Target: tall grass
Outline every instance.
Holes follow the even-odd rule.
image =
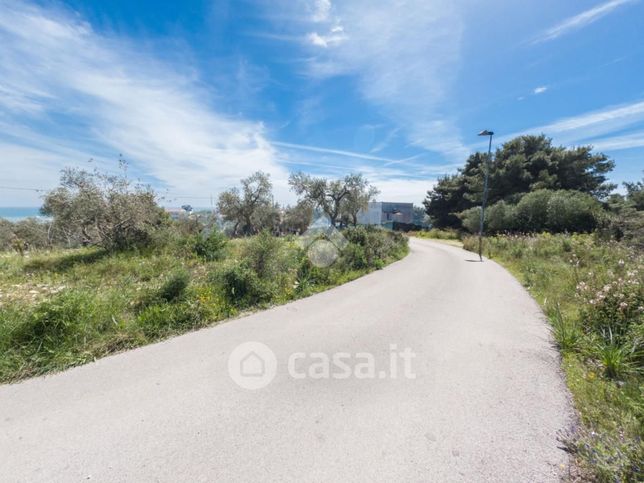
[[[496,236],[485,239],[484,253],[503,264],[518,276],[545,310],[552,324],[553,336],[562,354],[562,363],[582,424],[577,433],[565,442],[577,458],[584,479],[605,482],[627,482],[644,480],[644,255],[635,248],[622,243],[602,241],[592,235],[558,235],[542,234],[531,236]],[[474,250],[478,247],[476,237],[464,238],[464,248]]]
[[[216,323],[241,311],[282,303],[317,292],[360,276],[403,256],[407,250],[407,238],[382,230],[358,228],[344,232],[350,240],[346,253],[359,250],[368,255],[359,267],[343,254],[330,268],[313,267],[295,238],[277,238],[265,233],[247,239],[225,240],[217,231],[205,238],[181,237],[167,241],[154,249],[110,253],[102,250],[89,248],[30,253],[24,257],[0,252],[0,382],[7,382],[62,369],[91,361],[102,356]]]

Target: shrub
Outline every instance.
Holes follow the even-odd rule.
[[[216,229],[212,229],[205,237],[204,234],[196,235],[193,246],[193,250],[196,255],[207,261],[214,261],[223,258],[224,252],[228,241],[225,235]]]
[[[226,268],[215,276],[215,282],[221,287],[224,299],[233,306],[241,308],[263,303],[269,302],[274,295],[269,284],[261,280],[257,273],[245,264],[241,263]]]
[[[260,279],[269,280],[276,280],[285,267],[283,266],[284,260],[282,251],[283,245],[283,240],[272,235],[266,229],[261,233],[249,240],[243,251],[243,257],[246,262],[248,267],[253,270]]]
[[[385,230],[379,227],[369,226],[358,226],[345,229],[342,233],[350,243],[343,251],[342,259],[351,268],[357,269],[366,268],[380,268],[388,261],[401,257],[406,253],[408,246],[408,240],[406,236],[401,233],[392,231]],[[359,248],[352,247],[352,245],[356,246]]]
[[[588,277],[578,283],[577,288],[577,296],[581,302],[581,314],[587,331],[604,336],[610,335],[610,339],[616,338],[619,342],[623,342],[623,337],[630,332],[634,325],[644,323],[644,291],[637,271],[619,268],[617,272],[608,272],[600,274],[589,273]],[[623,260],[622,265],[627,264]]]
[[[513,231],[517,228],[516,211],[516,207],[503,201],[499,201],[487,209],[485,216],[486,230],[491,233],[495,233]]]
[[[342,260],[345,265],[350,268],[357,269],[363,269],[369,267],[369,262],[366,255],[364,247],[355,243],[351,243],[344,248],[342,255]]]
[[[190,281],[190,276],[185,270],[181,270],[172,274],[171,274],[169,278],[166,280],[157,293],[157,299],[167,302],[173,302],[184,297]]]
[[[471,233],[476,233],[479,231],[480,221],[480,217],[481,207],[473,207],[458,214],[458,217],[461,221],[462,226],[466,230]]]
[[[562,190],[553,192],[548,202],[547,211],[547,227],[549,231],[556,232],[589,232],[593,230],[597,227],[599,214],[601,208],[599,204],[591,195],[584,193],[572,191],[565,191]]]
[[[548,204],[552,195],[552,191],[543,189],[528,193],[521,198],[516,207],[516,224],[519,231],[531,233],[545,231],[548,221]]]

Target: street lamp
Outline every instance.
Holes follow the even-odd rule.
[[[479,240],[479,247],[478,252],[480,260],[482,262],[482,240],[484,228],[484,214],[487,200],[488,192],[488,183],[490,167],[492,138],[495,132],[487,130],[483,130],[477,136],[489,136],[489,141],[488,154],[485,165],[484,186],[481,210],[480,215]]]

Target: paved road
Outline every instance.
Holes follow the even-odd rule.
[[[184,336],[108,358],[60,374],[0,387],[0,481],[261,481],[492,481],[555,482],[568,457],[558,446],[557,431],[570,427],[572,419],[568,397],[545,322],[536,304],[509,274],[493,262],[477,263],[475,256],[456,247],[413,239],[411,255],[385,269],[325,293]],[[400,364],[398,378],[365,378],[295,379],[289,375],[287,360],[292,353],[372,352],[378,368],[389,367],[391,344],[414,351],[411,367],[415,379],[404,377]],[[267,387],[253,391],[238,387],[228,375],[228,356],[238,344],[258,340],[272,349],[277,357],[277,376]],[[295,362],[297,374],[307,374],[308,363],[324,359],[308,356]],[[369,361],[365,355],[350,362]]]

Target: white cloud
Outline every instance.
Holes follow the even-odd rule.
[[[576,116],[565,118],[547,125],[535,129],[548,133],[559,134],[569,136],[578,139],[585,139],[595,136],[613,132],[619,129],[644,121],[644,101],[628,104],[608,107],[600,110],[593,111]]]
[[[533,40],[532,43],[539,43],[555,39],[572,31],[580,29],[598,20],[623,5],[633,3],[634,0],[612,0],[594,7],[574,16],[566,19],[554,26],[544,31]]]
[[[538,86],[540,87],[536,87],[533,91],[533,94],[536,95],[542,94],[548,90],[548,87],[546,86]]]
[[[331,8],[333,13],[324,22],[320,22],[314,32],[308,34],[305,45],[310,51],[307,73],[317,79],[340,75],[351,75],[356,77],[361,95],[368,101],[379,107],[393,122],[402,127],[411,143],[425,149],[437,151],[451,158],[461,157],[469,152],[461,141],[451,107],[445,103],[460,65],[460,49],[463,26],[459,7],[449,0],[403,0],[379,3],[376,9],[371,0],[347,0],[334,3]],[[297,10],[299,3],[285,0],[280,4],[288,13]],[[292,26],[294,31],[311,28],[305,21]]]
[[[336,26],[330,30],[328,34],[321,35],[316,32],[309,33],[307,36],[308,41],[315,46],[326,48],[338,45],[343,42],[346,38],[342,27]]]
[[[592,144],[597,150],[606,151],[614,151],[631,149],[644,147],[644,131],[641,131],[628,134],[589,140],[589,144]]]
[[[96,33],[89,24],[68,13],[40,8],[17,2],[4,2],[0,15],[0,107],[4,113],[0,118],[14,126],[23,126],[24,136],[4,138],[0,151],[4,164],[13,166],[26,177],[41,170],[45,162],[50,186],[63,165],[86,161],[87,157],[62,157],[57,151],[59,146],[77,146],[77,138],[85,139],[90,156],[97,152],[123,153],[142,173],[154,178],[173,192],[209,195],[237,183],[238,179],[258,169],[270,172],[275,178],[285,180],[288,174],[276,161],[276,152],[266,138],[262,124],[225,116],[214,109],[210,93],[201,88],[192,71],[179,72],[172,66],[160,62],[138,46]],[[34,142],[37,131],[48,134],[50,144]],[[2,192],[0,203],[11,204],[11,198]]]
[[[312,21],[317,22],[322,22],[328,20],[331,12],[332,5],[330,0],[315,0],[313,6],[313,12],[311,16]]]
[[[543,133],[548,136],[553,137],[556,142],[566,145],[573,145],[589,143],[594,144],[596,142],[589,140],[619,132],[625,129],[632,129],[644,123],[644,101],[637,101],[632,103],[606,107],[602,109],[588,112],[558,120],[551,123],[535,127],[501,137],[497,142],[501,143],[523,134],[536,134]],[[620,143],[625,146],[627,142],[636,143],[638,138],[634,137],[629,139],[625,134],[617,138],[609,137],[614,140],[612,150]],[[602,149],[608,149],[609,143],[608,138],[603,140]],[[595,145],[600,149],[600,140]]]
[[[307,151],[319,153],[330,154],[346,157],[368,160],[391,162],[396,162],[397,160],[376,156],[371,154],[342,150],[306,145],[281,142],[273,142],[274,146],[291,149]]]

